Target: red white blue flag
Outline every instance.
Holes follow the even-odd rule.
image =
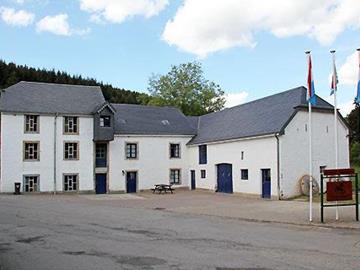
[[[309,103],[313,104],[311,105],[316,105],[316,99],[314,83],[313,75],[312,70],[312,62],[310,52],[308,55],[308,74],[307,83],[308,93],[307,98]]]
[[[330,95],[333,95],[335,91],[337,91],[338,80],[337,69],[336,71],[335,59],[333,62],[333,73],[331,83],[331,90]]]

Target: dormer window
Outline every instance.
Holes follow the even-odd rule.
[[[165,126],[170,125],[169,121],[167,120],[162,120],[161,123]]]
[[[110,116],[100,116],[100,127],[110,127],[111,125],[111,120]]]

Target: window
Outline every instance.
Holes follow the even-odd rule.
[[[199,148],[199,164],[207,164],[207,146],[205,145],[200,145]]]
[[[95,161],[96,167],[106,167],[107,165],[107,145],[105,144],[96,144],[96,159]]]
[[[39,116],[37,115],[25,115],[25,132],[28,133],[38,133],[39,131]]]
[[[77,191],[78,185],[78,175],[76,174],[67,174],[69,175],[64,175],[64,181],[63,183],[64,187],[64,191]]]
[[[241,160],[245,159],[244,158],[244,151],[241,151]]]
[[[248,180],[248,169],[242,169],[241,172],[241,180]]]
[[[202,179],[206,178],[206,170],[201,170],[201,178],[204,178]]]
[[[170,184],[179,185],[181,184],[180,173],[180,169],[171,169],[170,172]]]
[[[170,158],[180,158],[180,144],[170,144]]]
[[[23,188],[24,192],[39,192],[39,176],[32,176],[28,175],[30,176],[24,176],[24,181]]]
[[[96,158],[99,159],[105,159],[106,157],[107,152],[106,149],[107,148],[105,144],[100,144],[96,145]]]
[[[77,160],[79,155],[79,150],[78,143],[76,142],[65,142],[64,145],[64,159],[67,160]]]
[[[129,159],[136,159],[138,155],[137,154],[137,143],[126,143],[126,158]]]
[[[110,127],[111,125],[111,120],[110,116],[100,116],[100,127]]]
[[[65,116],[67,117],[64,117],[64,134],[78,134],[78,117],[69,116]]]
[[[40,159],[39,146],[39,142],[24,142],[24,160],[27,161],[39,161]]]

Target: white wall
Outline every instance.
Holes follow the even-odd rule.
[[[280,181],[281,191],[284,198],[295,196],[300,194],[300,188],[298,181],[302,175],[309,174],[309,141],[308,126],[305,131],[305,125],[308,125],[308,113],[305,111],[299,111],[285,129],[285,134],[280,137]],[[312,114],[313,160],[313,164],[312,168],[314,177],[319,184],[320,178],[320,166],[326,166],[329,168],[335,168],[335,162],[334,129],[334,115],[330,113],[313,112]],[[338,125],[339,159],[339,167],[349,167],[349,149],[348,130],[339,117]]]
[[[181,185],[176,186],[174,187],[189,186],[188,169],[188,154],[186,150],[186,144],[192,137],[152,136],[115,136],[115,139],[109,143],[109,188],[110,192],[119,191],[126,191],[126,173],[124,176],[122,171],[138,171],[138,180],[137,189],[140,190],[153,188],[155,184],[161,183],[168,184],[170,175],[170,169],[181,169]],[[125,146],[126,142],[133,143],[138,143],[138,159],[133,160],[125,158]],[[180,159],[174,158],[170,159],[169,150],[170,143],[180,143],[181,157]]]
[[[196,187],[214,190],[217,183],[217,169],[216,165],[222,163],[228,163],[232,164],[233,183],[233,191],[237,192],[262,195],[262,182],[261,169],[271,169],[271,196],[277,196],[277,151],[276,153],[277,145],[276,139],[273,135],[272,137],[248,139],[207,145],[207,164],[199,165],[199,153],[198,146],[193,146],[189,147],[189,164],[190,169],[195,170],[196,176]],[[248,169],[249,175],[248,180],[241,180],[241,169]],[[206,169],[206,179],[201,179],[200,170]],[[244,151],[244,159],[241,161],[241,151]]]
[[[14,192],[14,182],[19,182],[23,183],[23,175],[40,175],[40,191],[45,192],[54,191],[54,116],[44,115],[40,116],[40,134],[30,134],[24,133],[24,115],[20,114],[6,114],[2,113],[1,130],[1,175],[0,192]],[[94,190],[93,171],[93,163],[94,149],[92,140],[93,136],[93,119],[90,117],[79,117],[79,135],[63,135],[63,117],[59,116],[57,120],[57,191],[63,191],[63,173],[79,173],[80,190]],[[40,141],[40,161],[23,161],[23,141]],[[67,161],[63,160],[63,142],[66,140],[80,142],[80,160],[76,161]]]

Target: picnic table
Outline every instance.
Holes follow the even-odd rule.
[[[161,192],[167,193],[169,190],[172,195],[174,190],[172,187],[172,185],[166,184],[155,184],[154,188],[152,189],[153,193],[159,192],[157,193],[159,194],[163,193]]]

